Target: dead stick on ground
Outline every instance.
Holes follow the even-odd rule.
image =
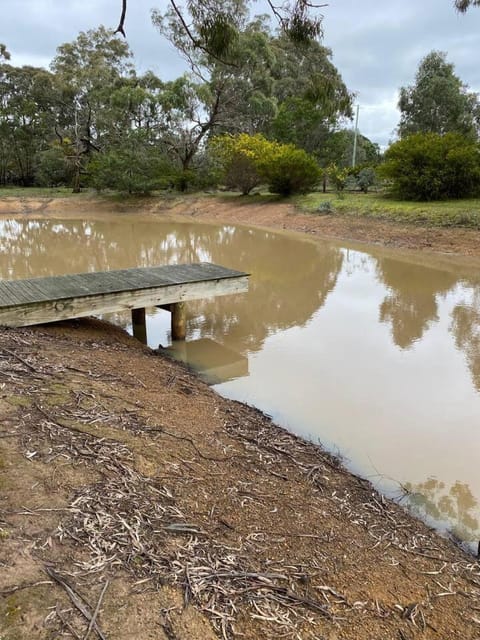
[[[4,596],[12,594],[20,590],[37,587],[37,586],[44,585],[52,584],[52,581],[38,581],[40,582],[30,583],[20,585],[7,589],[0,591],[0,596]]]
[[[168,431],[162,427],[144,427],[140,430],[143,432],[150,432],[163,434],[177,440],[184,441],[188,442],[202,459],[209,461],[220,462],[226,462],[231,460],[237,457],[243,457],[236,454],[228,457],[216,458],[218,457],[208,456],[201,452],[193,440],[193,439],[186,436],[182,436]]]
[[[23,364],[32,371],[38,374],[38,370],[25,360],[13,352],[3,347],[0,347],[1,350],[5,353],[16,359]]]
[[[58,574],[54,570],[47,566],[45,568],[46,573],[66,591],[72,602],[75,606],[84,616],[89,622],[92,620],[92,615],[87,605],[81,596],[75,592],[71,586]],[[92,627],[101,639],[102,640],[107,640],[103,633],[94,621]]]
[[[96,621],[105,592],[109,585],[109,580],[107,580],[103,588],[101,593],[95,610],[93,615],[91,619],[87,630],[83,640],[87,640],[89,636]]]
[[[61,612],[60,607],[58,602],[57,601],[56,608],[56,614],[59,619],[63,625],[67,628],[71,635],[78,640],[82,640],[81,636],[80,636],[68,621],[66,618],[64,618]]]

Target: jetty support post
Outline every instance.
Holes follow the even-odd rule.
[[[186,336],[186,304],[183,302],[178,302],[170,305],[171,317],[171,334],[172,340],[185,340]]]
[[[145,308],[131,309],[133,336],[141,342],[147,344],[146,317]]]

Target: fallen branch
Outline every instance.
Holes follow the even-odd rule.
[[[89,623],[92,623],[92,628],[102,640],[107,640],[105,636],[95,621],[91,612],[89,606],[81,596],[58,574],[50,567],[46,566],[45,568],[45,572],[66,591],[70,599],[74,605],[82,614],[86,618]]]
[[[109,580],[107,580],[103,588],[98,601],[94,612],[83,640],[87,640],[96,622],[96,618],[97,618],[104,595],[109,585]]]

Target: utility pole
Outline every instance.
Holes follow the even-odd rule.
[[[353,154],[352,157],[352,167],[355,168],[356,162],[357,141],[358,133],[359,108],[359,106],[357,103],[356,112],[356,118],[354,136]]]

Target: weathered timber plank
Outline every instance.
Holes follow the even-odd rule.
[[[216,265],[204,263],[189,265],[171,265],[159,267],[97,272],[21,280],[0,281],[0,308],[7,308],[14,305],[41,302],[67,300],[87,295],[96,296],[135,290],[221,279],[237,278],[246,274]]]
[[[108,292],[100,294],[67,298],[61,297],[55,300],[43,300],[32,302],[26,304],[0,305],[0,325],[16,327],[25,326],[112,312],[173,303],[224,295],[246,292],[248,288],[248,275],[237,272],[230,272],[238,274],[221,279],[214,279],[167,285],[135,290]]]

